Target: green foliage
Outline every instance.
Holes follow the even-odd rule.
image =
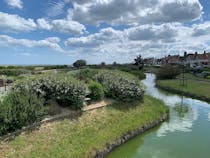
[[[19,129],[36,121],[41,120],[42,116],[46,114],[46,108],[44,105],[44,98],[40,96],[38,96],[34,93],[31,91],[25,90],[21,90],[23,91],[15,92],[13,91],[6,95],[3,100],[0,104],[0,125],[1,123],[0,130],[0,135],[7,134],[5,133],[16,131],[14,130]]]
[[[84,60],[77,60],[77,61],[73,63],[73,66],[77,68],[79,68],[83,66],[86,66],[86,61]]]
[[[161,67],[156,74],[158,80],[159,79],[173,79],[180,74],[180,70],[176,67],[167,65],[168,66]]]
[[[85,85],[81,82],[75,79],[70,76],[59,75],[42,75],[40,76],[27,78],[24,80],[18,81],[14,84],[13,89],[19,91],[23,89],[30,89],[38,94],[42,94],[45,98],[47,100],[51,99],[55,99],[60,102],[73,108],[80,109],[83,105],[84,99],[86,95],[86,89]]]
[[[9,69],[5,68],[7,69],[0,69],[0,75],[13,76],[17,76],[21,74],[29,74],[32,72],[30,70],[22,69]]]
[[[97,82],[91,81],[89,85],[90,95],[89,95],[92,100],[101,100],[104,96],[104,92],[103,88],[101,84]]]
[[[77,72],[73,74],[73,76],[80,80],[82,80],[86,82],[89,82],[89,80],[92,80],[95,74],[96,74],[100,71],[99,70],[93,69],[82,69],[78,71],[75,71]]]
[[[127,73],[115,70],[109,71],[111,70],[104,70],[95,75],[95,79],[100,83],[101,83],[105,90],[105,94],[108,96],[113,98],[116,99],[124,101],[130,101],[137,100],[142,98],[144,93],[144,87],[136,77]]]
[[[138,56],[134,59],[135,63],[134,64],[138,66],[139,70],[143,69],[144,65],[144,62],[142,57],[141,56],[140,54],[139,56]]]

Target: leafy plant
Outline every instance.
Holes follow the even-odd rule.
[[[90,93],[90,95],[89,95],[92,100],[101,100],[104,96],[104,92],[103,88],[101,84],[97,82],[91,81],[89,85]]]
[[[31,91],[29,91],[25,89],[26,90],[18,91],[12,91],[7,95],[5,96],[3,100],[0,104],[0,125],[1,123],[0,130],[0,135],[6,134],[8,132],[12,132],[23,127],[23,126],[28,125],[36,121],[41,120],[42,116],[46,115],[46,107],[44,106],[44,102],[45,102],[44,98],[39,95],[39,96],[35,93]]]

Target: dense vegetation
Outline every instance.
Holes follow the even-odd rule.
[[[62,106],[66,106],[72,109],[82,109],[85,104],[84,103],[85,97],[89,97],[93,100],[99,100],[103,99],[104,95],[111,98],[122,101],[134,101],[143,99],[144,90],[143,86],[136,77],[128,73],[120,71],[114,70],[107,70],[83,69],[85,70],[80,70],[75,73],[69,75],[61,74],[53,74],[37,75],[29,76],[25,78],[18,80],[14,83],[10,92],[7,96],[2,98],[2,102],[0,104],[0,121],[1,125],[0,131],[0,135],[10,132],[14,131],[21,128],[26,125],[30,124],[41,119],[43,115],[47,114],[49,111],[43,110],[48,107],[44,105],[50,100],[55,100],[58,104]]]
[[[34,122],[42,119],[42,118],[46,113],[46,108],[44,105],[44,98],[39,95],[40,96],[37,95],[31,91],[25,89],[21,91],[17,92],[11,92],[7,95],[4,97],[3,101],[0,102],[0,135],[7,134],[5,133],[16,131],[14,130],[19,129],[26,125],[28,125]]]
[[[13,141],[0,146],[0,157],[8,157],[12,158],[23,157],[31,157],[48,158],[55,157],[62,158],[60,157],[77,158],[92,158],[97,150],[104,150],[104,149],[108,143],[112,143],[121,137],[126,133],[130,132],[143,126],[160,118],[163,114],[168,112],[168,108],[160,101],[151,97],[145,95],[144,102],[138,102],[126,103],[120,102],[103,108],[88,112],[84,113],[80,118],[73,120],[67,120],[55,122],[46,125],[42,127],[38,130],[28,134],[24,134],[18,137]]]
[[[100,83],[101,83],[105,90],[105,94],[109,97],[119,100],[127,101],[138,100],[142,99],[144,92],[144,86],[139,82],[137,78],[136,78],[132,75],[122,72],[116,70],[114,71],[102,70],[104,71],[100,71],[96,76],[95,74],[95,79]]]
[[[29,89],[39,95],[40,94],[44,96],[46,100],[52,99],[56,99],[57,101],[62,103],[71,107],[71,108],[78,109],[82,108],[84,99],[86,95],[86,86],[81,82],[69,76],[63,75],[42,75],[40,76],[32,77],[24,79],[19,81],[14,84],[13,89],[15,91],[22,91],[22,89]]]
[[[163,67],[162,67],[158,70],[156,74],[158,80],[159,79],[173,79],[180,74],[180,69],[177,67],[168,65]]]
[[[93,81],[91,81],[89,85],[89,88],[90,92],[89,97],[93,100],[101,100],[104,96],[104,91],[103,87],[100,83]]]

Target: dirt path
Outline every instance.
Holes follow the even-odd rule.
[[[99,102],[92,103],[92,104],[87,106],[82,109],[84,111],[88,111],[99,108],[109,105],[115,102],[113,101],[115,100],[109,99],[105,99]]]

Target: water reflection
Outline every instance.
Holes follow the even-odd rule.
[[[151,74],[147,74],[147,79],[142,82],[147,86],[147,90],[146,93],[151,95],[164,101],[164,103],[170,106],[170,118],[169,122],[165,122],[157,131],[157,136],[159,137],[166,136],[168,133],[173,132],[181,131],[182,132],[191,132],[192,130],[193,122],[197,120],[198,116],[198,113],[197,108],[193,108],[192,105],[197,105],[196,100],[190,99],[186,99],[185,97],[172,94],[160,90],[155,87],[155,75]],[[174,107],[176,107],[178,104],[179,108],[180,111],[175,110]],[[183,109],[187,107],[188,110],[186,111]],[[183,112],[183,111],[185,111],[184,115]]]
[[[170,115],[170,121],[168,122],[164,122],[161,127],[157,130],[157,135],[158,137],[165,136],[169,133],[174,132],[180,131],[183,132],[191,132],[192,130],[193,122],[197,120],[198,116],[198,113],[196,109],[189,109],[191,110],[186,113],[185,113],[184,117],[177,117],[177,115],[175,111],[173,110],[171,110]]]
[[[208,114],[208,119],[210,122],[210,111]]]

